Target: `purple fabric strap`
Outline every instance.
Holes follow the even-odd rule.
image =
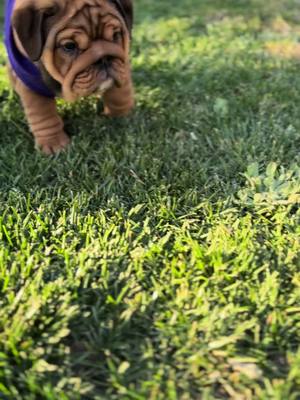
[[[24,84],[36,93],[46,97],[53,98],[55,97],[54,93],[46,86],[43,80],[40,72],[38,68],[26,57],[18,50],[15,44],[11,24],[11,18],[13,11],[15,0],[6,0],[5,15],[5,44],[8,56],[11,66],[16,74],[21,80]]]

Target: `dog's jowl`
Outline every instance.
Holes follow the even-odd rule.
[[[25,113],[37,146],[46,154],[54,153],[66,147],[70,140],[64,131],[63,123],[56,110],[55,97],[61,97],[71,102],[81,97],[97,94],[103,96],[105,114],[113,116],[125,115],[131,110],[134,104],[129,55],[129,51],[133,17],[132,0],[6,0],[5,41],[9,63],[9,75],[14,88],[21,98]]]

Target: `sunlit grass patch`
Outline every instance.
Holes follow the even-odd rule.
[[[293,59],[300,60],[300,44],[297,42],[292,42],[288,40],[284,40],[286,41],[267,42],[266,45],[266,49],[268,53],[269,54],[274,57],[286,59]]]

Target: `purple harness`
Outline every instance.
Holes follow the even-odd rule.
[[[15,44],[11,24],[11,18],[13,11],[15,0],[6,0],[5,15],[5,44],[7,52],[8,58],[12,68],[21,81],[29,88],[33,91],[40,95],[51,98],[55,97],[54,93],[47,87],[42,78],[42,76],[38,68],[26,57],[18,50]]]

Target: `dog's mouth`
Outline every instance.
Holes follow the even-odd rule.
[[[101,95],[111,88],[113,86],[121,86],[120,75],[113,67],[113,59],[109,56],[101,59],[94,64],[95,65],[90,66],[82,72],[77,75],[72,86],[72,90],[75,96],[80,97],[88,96],[92,94],[97,94]]]
[[[96,93],[102,94],[113,86],[121,87],[125,82],[126,78],[126,55],[124,49],[120,45],[103,40],[99,40],[79,56],[64,77],[57,69],[53,70],[54,74],[52,74],[53,79],[60,83],[62,91],[62,97],[68,101],[73,101],[81,97]],[[52,52],[45,52],[45,58],[44,65],[55,65]]]

